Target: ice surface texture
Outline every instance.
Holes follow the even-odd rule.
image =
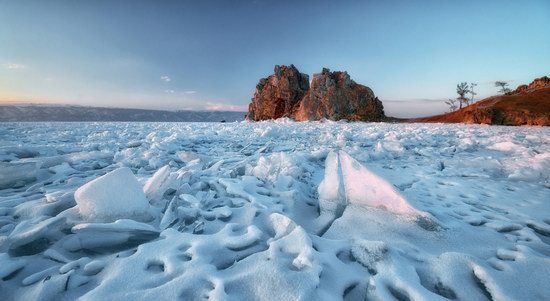
[[[0,189],[5,188],[21,186],[36,179],[36,174],[38,170],[37,164],[32,162],[26,163],[10,163],[0,162]]]
[[[550,128],[519,128],[457,125],[311,122],[302,123],[280,120],[276,122],[244,123],[88,123],[0,124],[0,297],[5,300],[246,300],[548,300],[550,288]]]

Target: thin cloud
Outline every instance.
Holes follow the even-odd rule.
[[[206,107],[205,108],[206,110],[221,111],[229,111],[244,112],[248,111],[248,106],[246,105],[233,105],[223,104],[211,103],[207,103]]]
[[[198,92],[193,90],[187,90],[189,91],[184,91],[185,94],[195,94]]]
[[[162,81],[169,82],[171,81],[171,78],[169,76],[165,75],[166,76],[161,76],[160,78]]]
[[[176,92],[173,90],[164,90],[165,93],[172,94]]]
[[[9,64],[5,64],[5,68],[13,70],[23,69],[27,69],[30,68],[26,65],[14,63],[7,63]]]

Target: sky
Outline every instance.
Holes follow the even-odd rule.
[[[275,65],[292,64],[311,77],[325,67],[348,72],[353,80],[370,87],[384,104],[388,115],[410,117],[439,113],[447,109],[442,100],[456,97],[456,84],[460,82],[477,82],[478,99],[496,94],[495,80],[509,81],[512,88],[541,76],[550,75],[550,0],[478,0],[472,1],[428,0],[344,1],[282,0],[221,1],[65,0],[38,1],[18,0],[0,0],[0,103],[36,103],[179,110],[246,110],[259,79],[272,74]]]

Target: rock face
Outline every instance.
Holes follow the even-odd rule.
[[[297,68],[293,65],[287,66],[282,66],[276,65],[274,69],[274,74],[266,78],[261,79],[256,87],[256,91],[249,107],[248,119],[256,121],[270,119],[275,119],[283,117],[292,117],[292,113],[299,102],[309,89],[309,79],[308,75],[299,72]]]
[[[502,125],[529,125],[550,126],[550,115],[548,111],[539,110],[519,109],[488,108],[478,107],[473,110],[464,112],[463,122],[470,124],[479,124]]]
[[[516,88],[517,89],[508,93],[506,94],[508,95],[515,95],[524,93],[536,90],[542,88],[546,87],[550,87],[550,78],[546,76],[541,77],[536,79],[528,85],[521,85]]]
[[[291,64],[290,67],[284,66],[276,66],[274,75],[261,79],[256,88],[255,94],[250,105],[247,118],[254,121],[287,117],[293,118],[298,121],[327,119],[336,120],[345,119],[355,121],[379,121],[385,118],[382,104],[374,94],[372,90],[365,86],[355,83],[346,72],[332,72],[324,67],[321,73],[314,75],[310,89],[307,75],[301,73]]]
[[[295,119],[300,121],[311,120],[318,120],[324,118],[334,120],[346,119],[356,121],[378,121],[384,119],[384,113],[382,103],[374,95],[373,91],[368,87],[355,83],[346,72],[330,72],[329,69],[323,68],[322,72],[314,75],[312,82],[311,88],[300,103],[294,115]]]

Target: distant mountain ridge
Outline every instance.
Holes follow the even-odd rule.
[[[134,121],[139,122],[220,122],[224,121],[229,122],[244,120],[245,112],[223,111],[194,111],[190,110],[172,111],[140,109],[118,108],[90,107],[65,105],[0,105],[0,122],[46,122],[50,121],[59,122],[95,122],[93,121],[106,122],[111,121],[115,122],[119,121],[128,122]]]

